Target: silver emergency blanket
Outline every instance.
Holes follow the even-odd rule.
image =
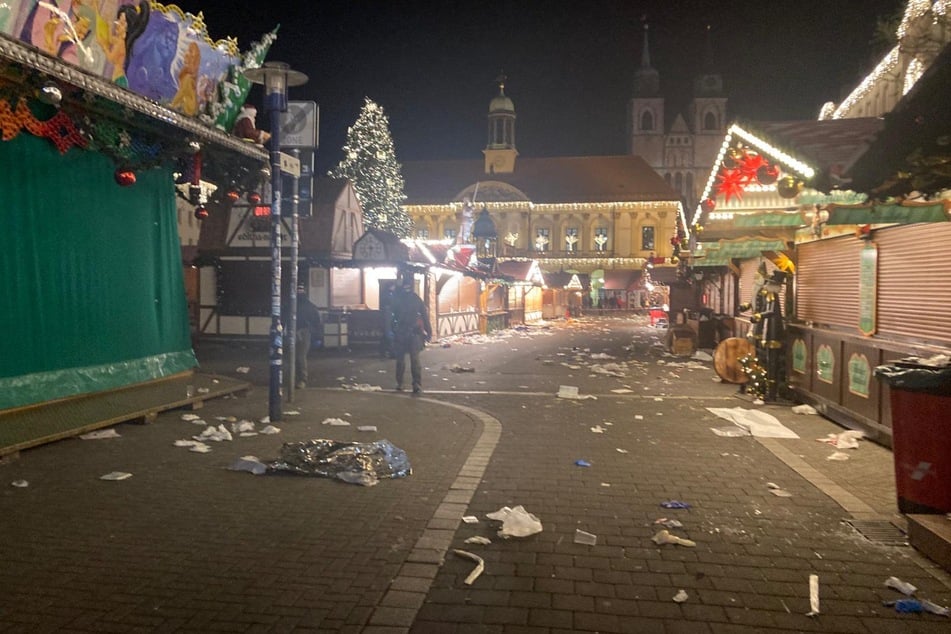
[[[382,478],[405,477],[413,472],[406,453],[386,440],[365,443],[355,442],[342,442],[325,439],[315,439],[301,442],[285,443],[282,447],[280,457],[268,464],[268,472],[288,472],[301,475],[330,477],[365,486],[373,486]]]

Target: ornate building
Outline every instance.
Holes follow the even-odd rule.
[[[500,77],[498,95],[491,100],[488,115],[488,139],[483,160],[420,161],[403,163],[406,198],[405,208],[415,224],[414,237],[472,243],[504,260],[537,260],[544,271],[574,270],[587,273],[605,269],[640,270],[652,256],[657,264],[671,263],[678,216],[684,214],[680,196],[638,155],[586,157],[520,158],[515,143],[516,107],[504,91],[504,77]],[[495,238],[479,229],[490,221],[495,228]],[[480,218],[473,226],[472,217],[480,212]]]
[[[648,26],[644,25],[641,64],[635,73],[633,95],[628,108],[628,130],[629,152],[642,158],[665,179],[668,184],[683,197],[689,210],[696,205],[704,180],[714,164],[727,126],[727,99],[724,93],[722,78],[712,67],[709,32],[707,38],[707,48],[701,73],[693,82],[691,97],[685,111],[676,113],[670,125],[666,125],[665,111],[670,105],[661,92],[659,72],[651,65],[648,36]]]

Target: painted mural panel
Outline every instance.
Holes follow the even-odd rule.
[[[243,82],[232,70],[236,67],[258,67],[275,36],[269,33],[243,61],[234,39],[211,41],[202,17],[183,12],[174,5],[166,6],[146,0],[4,0],[0,5],[0,32],[159,103],[182,114],[193,117],[203,116],[220,127],[229,128],[247,91],[234,89]]]

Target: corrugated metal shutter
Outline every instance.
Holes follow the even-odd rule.
[[[797,282],[796,315],[800,320],[821,325],[835,325],[858,329],[859,280],[860,253],[862,246],[861,241],[850,236],[802,244],[797,247]]]
[[[755,304],[753,297],[753,292],[756,281],[756,274],[761,262],[765,263],[767,274],[767,279],[771,277],[773,273],[778,267],[770,261],[765,259],[748,259],[740,262],[739,291],[739,303],[751,302]],[[780,290],[780,298],[784,297],[787,290],[786,284],[783,284]],[[785,300],[781,304],[781,312],[785,316]]]
[[[878,264],[878,334],[897,335],[945,345],[951,342],[951,273],[948,269],[948,254],[951,241],[951,223],[923,223],[875,231],[872,238],[879,247]]]

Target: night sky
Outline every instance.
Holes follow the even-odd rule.
[[[899,15],[905,0],[804,0],[782,3],[731,0],[587,1],[484,0],[480,2],[357,1],[331,0],[236,3],[232,0],[177,1],[183,11],[203,12],[211,38],[237,37],[242,51],[279,23],[278,38],[266,59],[286,62],[309,76],[307,85],[289,91],[290,100],[312,100],[320,103],[318,174],[338,162],[347,127],[354,122],[366,96],[381,104],[389,117],[398,160],[479,158],[486,143],[486,114],[500,69],[507,75],[506,94],[514,100],[517,114],[517,146],[522,156],[575,156],[625,153],[625,113],[641,51],[643,16],[649,22],[651,59],[669,101],[682,101],[691,80],[699,71],[705,48],[706,26],[710,26],[714,66],[724,78],[731,116],[763,120],[814,119],[824,101],[838,101],[872,69],[887,47],[875,38],[877,18]],[[267,128],[263,111],[258,124]],[[250,101],[261,102],[256,91]]]

